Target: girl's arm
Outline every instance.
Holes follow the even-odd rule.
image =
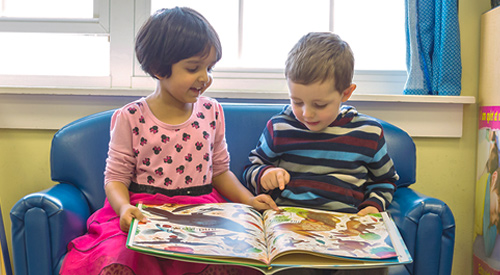
[[[127,232],[131,224],[133,217],[143,222],[146,218],[138,208],[130,204],[130,197],[128,188],[124,184],[120,182],[114,181],[110,181],[105,186],[105,191],[108,201],[112,207],[116,214],[120,216],[120,227],[122,231]]]
[[[272,209],[279,210],[275,202],[269,195],[263,194],[255,197],[251,194],[249,190],[244,187],[237,178],[231,171],[227,170],[221,174],[214,177],[212,183],[219,193],[231,201],[243,203],[251,206],[259,210]]]

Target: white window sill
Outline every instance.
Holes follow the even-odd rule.
[[[70,122],[87,115],[102,111],[120,107],[127,103],[150,93],[151,90],[141,89],[79,89],[10,87],[12,88],[0,88],[0,128],[21,129],[58,129]],[[475,98],[470,96],[427,96],[354,94],[347,103],[354,106],[361,112],[381,119],[398,126],[406,131],[413,137],[435,137],[458,138],[462,137],[463,113],[464,105],[475,103]],[[287,95],[283,93],[253,93],[218,91],[209,91],[206,95],[217,98],[236,98],[256,100],[260,98],[273,99],[286,99]]]

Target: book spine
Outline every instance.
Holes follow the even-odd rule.
[[[401,262],[411,262],[412,260],[410,255],[404,243],[399,231],[398,231],[396,226],[393,220],[389,215],[387,212],[381,212],[382,217],[384,221],[385,226],[388,232],[391,239],[391,241],[398,256],[398,260]]]

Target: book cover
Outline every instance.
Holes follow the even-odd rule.
[[[247,205],[235,203],[218,203],[214,204],[182,205],[175,204],[155,205],[138,205],[148,219],[148,223],[142,223],[135,220],[131,226],[126,247],[140,252],[177,260],[212,263],[244,265],[258,269],[264,273],[270,274],[283,269],[301,267],[328,268],[371,268],[379,266],[410,263],[412,260],[393,221],[386,213],[372,214],[364,216],[294,207],[280,207],[280,211],[268,210],[262,214]]]

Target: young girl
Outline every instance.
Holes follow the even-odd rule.
[[[229,157],[226,144],[223,110],[216,100],[200,96],[212,83],[211,69],[221,59],[221,46],[217,33],[202,15],[189,8],[161,9],[150,17],[138,33],[136,44],[136,55],[143,69],[157,80],[157,87],[151,95],[128,104],[115,112],[111,122],[111,137],[105,174],[105,190],[107,198],[103,208],[95,212],[87,222],[88,234],[73,240],[68,246],[69,250],[62,267],[60,274],[259,274],[247,267],[197,264],[158,258],[135,252],[125,247],[127,232],[133,218],[141,220],[146,219],[135,206],[139,201],[148,204],[179,203],[189,204],[225,202],[224,196],[232,201],[248,204],[259,210],[278,207],[268,195],[253,196],[237,179],[229,169]]]

